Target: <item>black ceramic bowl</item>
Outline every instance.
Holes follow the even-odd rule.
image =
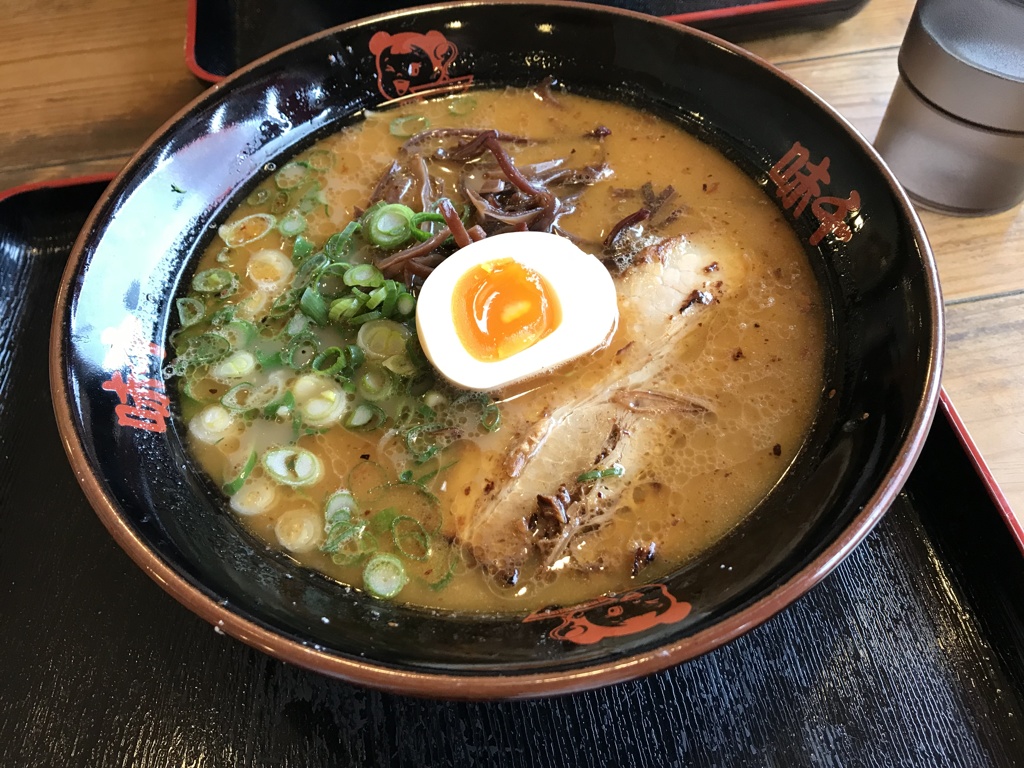
[[[54,401],[62,435],[85,492],[122,548],[173,596],[228,634],[289,662],[368,685],[420,695],[469,698],[531,696],[589,688],[653,672],[711,650],[780,611],[830,571],[876,524],[901,487],[923,443],[937,401],[942,336],[937,275],[922,229],[902,191],[867,142],[813,94],[742,50],[698,32],[637,14],[575,4],[471,4],[433,6],[359,21],[304,40],[242,70],[182,110],[145,145],[110,187],[88,221],[69,260],[54,318],[51,355]],[[831,341],[819,413],[806,444],[789,472],[750,518],[712,550],[660,582],[531,621],[436,614],[382,602],[311,573],[251,542],[188,458],[179,421],[169,407],[160,364],[176,291],[223,216],[278,162],[406,88],[379,75],[369,39],[381,29],[412,43],[432,31],[446,39],[445,57],[425,57],[418,85],[534,85],[551,75],[574,92],[624,100],[671,119],[724,153],[763,187],[804,241],[826,297]],[[820,184],[805,183],[816,168]]]

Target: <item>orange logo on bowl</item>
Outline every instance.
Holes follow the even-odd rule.
[[[785,209],[790,211],[794,219],[798,219],[810,203],[812,213],[821,225],[809,238],[809,245],[816,246],[829,234],[840,242],[850,242],[855,229],[845,221],[847,216],[859,214],[861,206],[860,194],[854,189],[847,198],[823,195],[821,185],[830,183],[830,158],[826,156],[818,163],[812,162],[810,151],[797,141],[769,171],[769,179],[777,185],[776,193]]]
[[[459,52],[457,46],[435,29],[425,33],[405,32],[393,34],[383,31],[375,33],[369,43],[370,50],[376,58],[378,89],[387,99],[396,99],[422,91],[457,85],[469,85],[472,81],[472,74],[452,79],[447,71]]]
[[[560,618],[561,623],[549,631],[549,637],[584,645],[592,644],[606,638],[626,636],[649,629],[660,624],[671,624],[682,620],[690,613],[691,604],[676,599],[663,584],[649,584],[627,592],[603,596],[588,602],[559,609],[542,609],[527,616],[523,622],[533,622]]]

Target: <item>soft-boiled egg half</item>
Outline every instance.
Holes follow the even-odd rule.
[[[434,366],[455,385],[470,390],[492,390],[551,370],[608,342],[616,326],[618,314],[615,285],[605,265],[566,238],[547,233],[529,231],[500,234],[471,243],[444,260],[424,282],[417,301],[416,320],[421,346]]]

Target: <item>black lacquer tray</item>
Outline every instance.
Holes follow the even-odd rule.
[[[948,404],[937,418],[917,467],[889,514],[859,548],[805,597],[751,633],[693,662],[644,679],[596,691],[547,700],[481,704],[422,701],[363,689],[284,664],[219,633],[172,600],[119,550],[88,505],[67,463],[52,415],[47,370],[49,319],[62,270],[74,238],[106,179],[0,193],[0,458],[0,766],[173,766],[559,766],[1011,766],[1024,759],[1024,565],[1018,528],[975,454],[958,439],[961,428]]]
[[[186,61],[197,78],[213,82],[220,79],[253,60],[288,43],[330,27],[367,16],[427,4],[426,0],[292,0],[286,3],[275,0],[189,0]],[[855,14],[868,0],[589,0],[597,4],[646,13],[700,28],[734,41],[743,40],[796,28],[819,28],[835,24]]]

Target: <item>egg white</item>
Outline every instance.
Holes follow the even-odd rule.
[[[568,239],[549,233],[527,231],[491,236],[460,249],[440,264],[425,281],[417,300],[416,319],[420,342],[427,356],[440,373],[458,387],[479,391],[492,390],[554,369],[607,343],[616,328],[618,313],[615,284],[606,267],[594,256],[583,251]],[[460,278],[475,265],[504,258],[510,258],[543,276],[551,287],[561,307],[561,323],[555,330],[532,346],[502,360],[487,362],[474,358],[459,339],[452,317],[453,292]]]

